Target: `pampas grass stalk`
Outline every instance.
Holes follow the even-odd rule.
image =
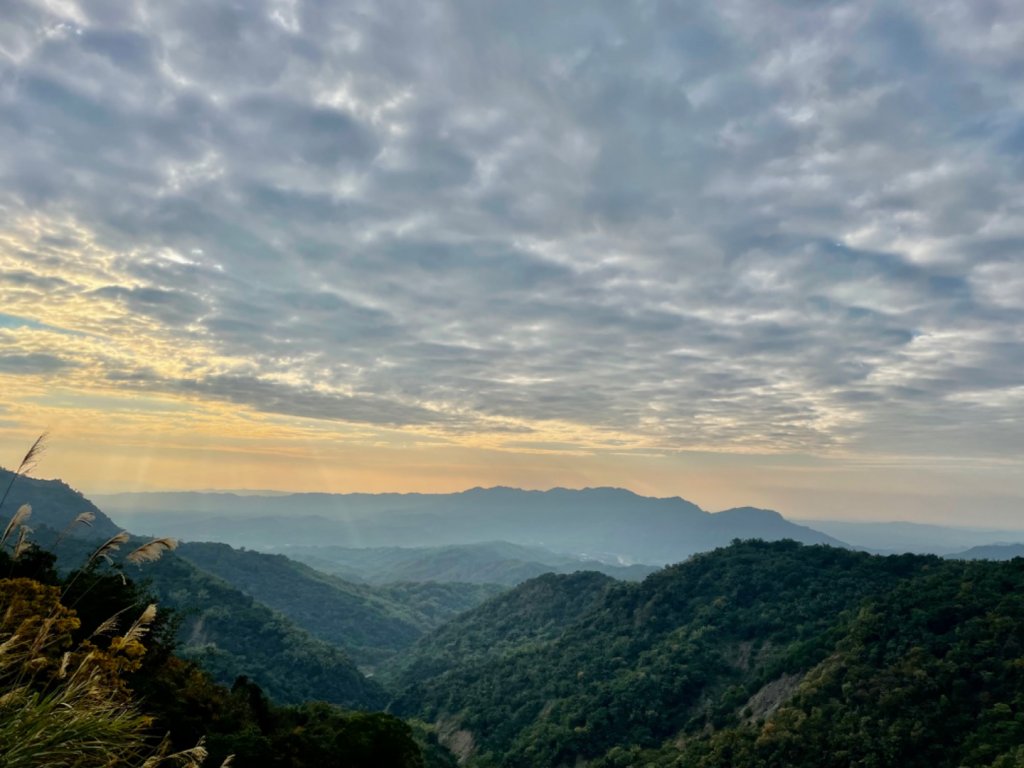
[[[155,621],[157,613],[157,608],[156,604],[150,604],[136,620],[125,634],[123,640],[125,644],[141,639],[149,630],[150,625]]]
[[[0,548],[3,547],[11,534],[15,529],[31,516],[31,506],[27,504],[22,504],[8,523],[0,537]]]
[[[7,498],[16,479],[20,476],[30,473],[38,461],[39,456],[45,451],[48,437],[48,433],[45,430],[34,442],[22,459],[17,468],[12,475],[0,500],[0,509],[2,507]]]
[[[118,550],[120,546],[126,543],[130,540],[130,536],[127,531],[120,531],[101,545],[91,554],[86,563],[83,570],[89,570],[99,558],[105,558],[110,560],[110,553]]]
[[[90,528],[95,520],[95,514],[89,511],[85,511],[77,515],[60,533],[51,545],[54,550],[78,525],[84,525]]]
[[[33,530],[26,525],[22,524],[19,530],[19,535],[13,551],[13,560],[19,560],[24,552],[28,550],[31,544],[27,537]]]
[[[202,741],[193,748],[171,753],[167,738],[155,749],[151,739],[152,719],[141,712],[132,700],[112,689],[105,666],[97,663],[96,649],[82,655],[75,652],[63,652],[54,678],[48,681],[37,679],[38,662],[66,636],[56,632],[56,615],[44,618],[37,630],[25,637],[18,634],[19,624],[8,610],[0,619],[0,766],[6,768],[200,768],[208,753]],[[149,605],[125,635],[125,641],[139,640],[156,617],[156,605]]]
[[[103,558],[111,562],[110,553],[115,551],[130,540],[130,536],[127,531],[120,531],[102,544],[92,553],[84,565],[64,588],[61,594],[61,601],[63,601],[82,574],[89,571],[95,564],[98,559]],[[77,601],[69,607],[75,607]],[[84,596],[83,592],[78,599]]]
[[[132,551],[125,558],[126,561],[137,565],[147,562],[152,562],[160,559],[160,558],[165,551],[171,551],[177,548],[178,544],[178,540],[171,538],[155,538]]]

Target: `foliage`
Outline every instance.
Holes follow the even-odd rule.
[[[421,680],[481,663],[508,653],[520,652],[538,643],[555,638],[578,617],[593,608],[615,582],[609,577],[593,572],[580,572],[569,575],[547,574],[536,578],[487,602],[437,630],[382,670],[382,678],[390,682],[395,689],[402,690]]]
[[[1024,562],[967,564],[920,556],[880,557],[826,547],[744,541],[654,574],[641,584],[610,583],[595,597],[582,583],[546,581],[550,608],[571,604],[574,593],[583,608],[560,623],[548,620],[543,593],[532,581],[462,617],[420,642],[396,679],[406,686],[395,710],[469,731],[475,745],[474,766],[569,766],[582,759],[604,766],[984,765],[1005,761],[1024,735],[1024,604]],[[778,689],[780,701],[766,703],[771,683]]]
[[[379,685],[363,676],[343,651],[306,633],[260,603],[220,580],[206,574],[172,554],[146,569],[148,584],[162,604],[179,613],[182,619],[179,637],[181,655],[198,661],[219,681],[226,684],[243,675],[259,682],[272,698],[283,703],[299,703],[309,700],[321,700],[344,706],[370,709],[381,708],[386,702],[386,695]]]
[[[753,768],[815,764],[824,768],[853,765],[956,766],[1015,765],[1024,739],[1024,559],[1005,563],[954,563],[932,568],[864,607],[845,627],[833,654],[810,672],[795,697],[766,721],[722,731],[709,740],[696,741],[670,764],[716,766],[742,764]]]
[[[152,743],[151,718],[141,713],[127,686],[126,674],[139,670],[146,648],[140,643],[155,615],[151,607],[144,610],[121,634],[115,634],[103,649],[91,642],[96,636],[75,645],[73,635],[82,625],[75,613],[60,602],[60,589],[30,578],[0,579],[0,751],[4,768],[55,766],[71,768],[138,766],[156,766],[172,760],[179,765],[198,765],[205,756],[205,749],[194,746],[169,757],[165,745]]]
[[[242,676],[230,690],[216,683],[202,667],[173,654],[174,621],[157,621],[146,606],[150,595],[115,569],[100,566],[59,576],[53,568],[53,556],[35,549],[30,556],[14,561],[0,553],[0,571],[11,572],[14,578],[0,580],[0,643],[7,641],[0,653],[0,747],[4,768],[27,766],[140,766],[155,755],[185,765],[209,751],[212,766],[234,754],[235,764],[284,768],[390,766],[397,768],[424,768],[423,754],[410,726],[384,713],[348,712],[323,702],[281,707],[269,701],[259,686]],[[76,604],[76,611],[60,603],[60,599]],[[132,618],[145,616],[145,625]],[[202,739],[206,748],[193,747]]]
[[[365,677],[340,648],[310,635],[281,615],[221,579],[206,572],[179,556],[179,552],[192,545],[182,545],[181,549],[164,554],[158,562],[123,566],[125,574],[143,579],[142,584],[167,612],[176,616],[175,624],[177,652],[184,657],[198,661],[220,683],[229,685],[241,675],[257,682],[276,702],[296,704],[309,700],[321,700],[342,706],[363,709],[377,709],[386,705],[387,695],[377,683]],[[94,543],[66,539],[58,548],[61,563],[83,563]],[[102,589],[117,591],[116,587],[108,585]],[[90,585],[87,592],[98,588]]]
[[[378,586],[356,584],[322,573],[282,555],[265,554],[214,543],[186,543],[177,551],[180,556],[200,569],[222,579],[261,603],[279,612],[314,636],[343,649],[364,668],[371,668],[409,646],[418,638],[458,613],[473,607],[501,590],[497,587],[474,584],[401,584]]]

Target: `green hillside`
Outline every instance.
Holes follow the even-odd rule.
[[[636,748],[615,750],[594,768],[622,768],[639,765],[661,768],[680,766],[774,768],[809,766],[844,768],[851,765],[1019,768],[1024,762],[1024,559],[1008,563],[958,563],[928,568],[870,603],[839,625],[838,640],[830,654],[805,675],[791,698],[766,717],[749,717],[709,736],[647,752]]]
[[[545,574],[489,601],[443,626],[423,639],[407,652],[396,659],[382,671],[382,677],[398,691],[422,680],[521,651],[542,642],[555,639],[572,623],[598,606],[606,593],[616,582],[611,578],[595,572],[579,572],[568,575]]]
[[[310,700],[318,700],[359,709],[378,709],[386,704],[387,696],[377,683],[365,677],[343,650],[313,636],[283,616],[225,581],[205,571],[173,552],[168,552],[159,561],[141,566],[123,564],[125,574],[139,580],[155,596],[162,607],[174,611],[177,617],[177,650],[181,657],[198,661],[219,683],[230,684],[241,675],[254,681],[275,701],[295,704]],[[80,540],[65,540],[57,550],[63,570],[73,569],[86,561],[99,542]],[[143,541],[137,539],[111,555],[120,566],[125,551]]]
[[[553,624],[532,581],[460,618],[417,644],[412,662],[395,676],[406,687],[395,709],[439,723],[453,746],[477,766],[572,766],[582,760],[605,766],[848,765],[988,765],[1024,735],[1024,560],[1005,564],[949,562],[926,556],[879,557],[831,548],[745,541],[666,569],[637,584],[609,583],[595,594],[590,583],[549,582],[554,615],[577,594],[584,609]],[[518,627],[519,639],[509,637],[509,627]],[[939,747],[915,752],[932,741]]]
[[[145,574],[149,585],[162,604],[178,612],[183,619],[178,635],[182,656],[196,660],[219,681],[227,684],[244,675],[257,682],[273,700],[285,703],[319,700],[361,709],[380,709],[387,699],[378,685],[365,677],[342,650],[314,637],[279,614],[230,585],[197,569],[182,558],[171,556],[147,567]]]
[[[184,543],[176,550],[179,556],[204,571],[220,578],[278,612],[316,637],[343,649],[360,665],[371,668],[412,644],[415,640],[457,614],[472,608],[501,591],[500,586],[453,583],[394,584],[383,586],[356,584],[322,573],[284,556],[234,549],[223,543]]]

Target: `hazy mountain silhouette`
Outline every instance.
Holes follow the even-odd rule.
[[[1017,531],[947,526],[899,521],[891,522],[804,520],[803,522],[815,529],[842,540],[853,547],[884,554],[888,553],[955,554],[971,547],[1024,540],[1024,531]]]
[[[288,545],[335,545],[347,547],[428,546],[504,541],[616,562],[661,564],[678,561],[694,553],[725,545],[735,538],[792,539],[804,543],[843,544],[835,538],[786,520],[775,511],[744,507],[712,514],[681,498],[649,498],[618,488],[556,489],[538,492],[501,487],[450,494],[301,494],[266,497],[205,493],[127,494],[101,497],[101,502],[118,521],[134,531],[227,542],[233,545],[275,549]]]
[[[1024,556],[1024,543],[1007,543],[1003,544],[994,544],[973,547],[963,551],[946,556],[952,559],[975,560],[987,560],[1004,561]]]

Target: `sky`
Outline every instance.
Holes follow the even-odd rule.
[[[84,491],[215,488],[352,491],[451,491],[498,484],[534,488],[616,485],[654,496],[680,495],[710,509],[754,503],[796,518],[894,519],[1024,528],[1024,14],[1015,1],[819,2],[756,0],[685,2],[276,1],[0,0],[0,464],[14,465],[37,433],[50,430],[49,450],[36,475],[60,477]]]

